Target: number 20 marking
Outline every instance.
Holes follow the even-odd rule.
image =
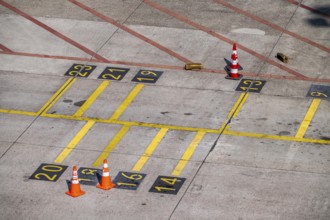
[[[41,180],[52,181],[56,181],[66,169],[68,167],[66,166],[50,164],[41,164],[39,167],[30,178],[31,179]]]

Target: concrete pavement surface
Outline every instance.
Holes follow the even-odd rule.
[[[330,219],[330,23],[330,3],[326,0],[257,0],[253,1],[235,0],[186,0],[182,1],[140,0],[0,0],[0,219],[172,219],[213,219],[244,220],[251,219],[326,220]],[[233,81],[225,78],[235,42],[242,79]],[[117,186],[107,192],[95,187],[101,179],[104,158],[108,160],[111,179]],[[77,166],[80,186],[87,193],[74,199],[64,193],[70,189],[73,166]],[[184,70],[186,63],[201,63],[204,67],[199,70]],[[280,61],[276,53],[282,53],[289,58],[287,63]]]

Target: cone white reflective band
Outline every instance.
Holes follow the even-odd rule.
[[[235,59],[236,60],[232,60],[232,64],[235,65],[237,65],[237,60]]]
[[[231,71],[230,72],[235,74],[238,73],[238,69],[231,69]]]
[[[73,184],[79,184],[79,180],[77,179],[73,180],[70,182]]]
[[[103,167],[106,168],[108,168],[108,164],[106,162]]]
[[[105,177],[109,176],[109,172],[103,172],[103,175],[101,175]]]

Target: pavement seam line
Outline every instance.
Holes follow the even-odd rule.
[[[197,132],[193,140],[188,147],[172,172],[173,177],[174,176],[180,176],[181,173],[192,156],[200,142],[202,140],[206,133],[204,132]]]
[[[103,164],[104,159],[106,159],[113,150],[121,140],[128,131],[130,128],[130,126],[124,125],[112,139],[100,155],[93,164],[94,167],[98,167]]]
[[[54,162],[57,163],[62,163],[65,159],[76,146],[84,137],[92,127],[95,123],[95,121],[87,121],[87,122],[80,130],[75,136],[69,143],[66,148],[65,147],[55,160]]]
[[[105,21],[114,25],[128,33],[140,39],[166,53],[173,57],[174,57],[181,61],[185,63],[189,63],[193,62],[162,45],[150,39],[128,27],[120,23],[109,17],[104,15],[93,9],[75,0],[67,0],[70,2],[85,10],[98,17]]]
[[[165,136],[169,129],[167,128],[161,128],[159,131],[150,143],[146,149],[143,154],[135,165],[132,170],[138,172],[140,171],[148,160],[151,155],[152,155],[154,151]]]
[[[76,117],[81,117],[93,103],[102,92],[106,89],[110,82],[111,81],[105,80],[98,86],[98,87],[90,96],[84,103],[76,112],[73,116]]]
[[[321,99],[313,99],[307,112],[295,136],[297,138],[303,138],[317,110],[321,101]]]
[[[125,99],[120,105],[109,119],[110,120],[115,120],[119,119],[119,118],[131,103],[134,99],[137,96],[144,86],[144,84],[137,84],[131,91]]]

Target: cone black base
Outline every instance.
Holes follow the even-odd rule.
[[[235,80],[239,80],[244,76],[242,74],[238,74],[238,77],[232,77],[229,75],[226,76],[225,79]]]

